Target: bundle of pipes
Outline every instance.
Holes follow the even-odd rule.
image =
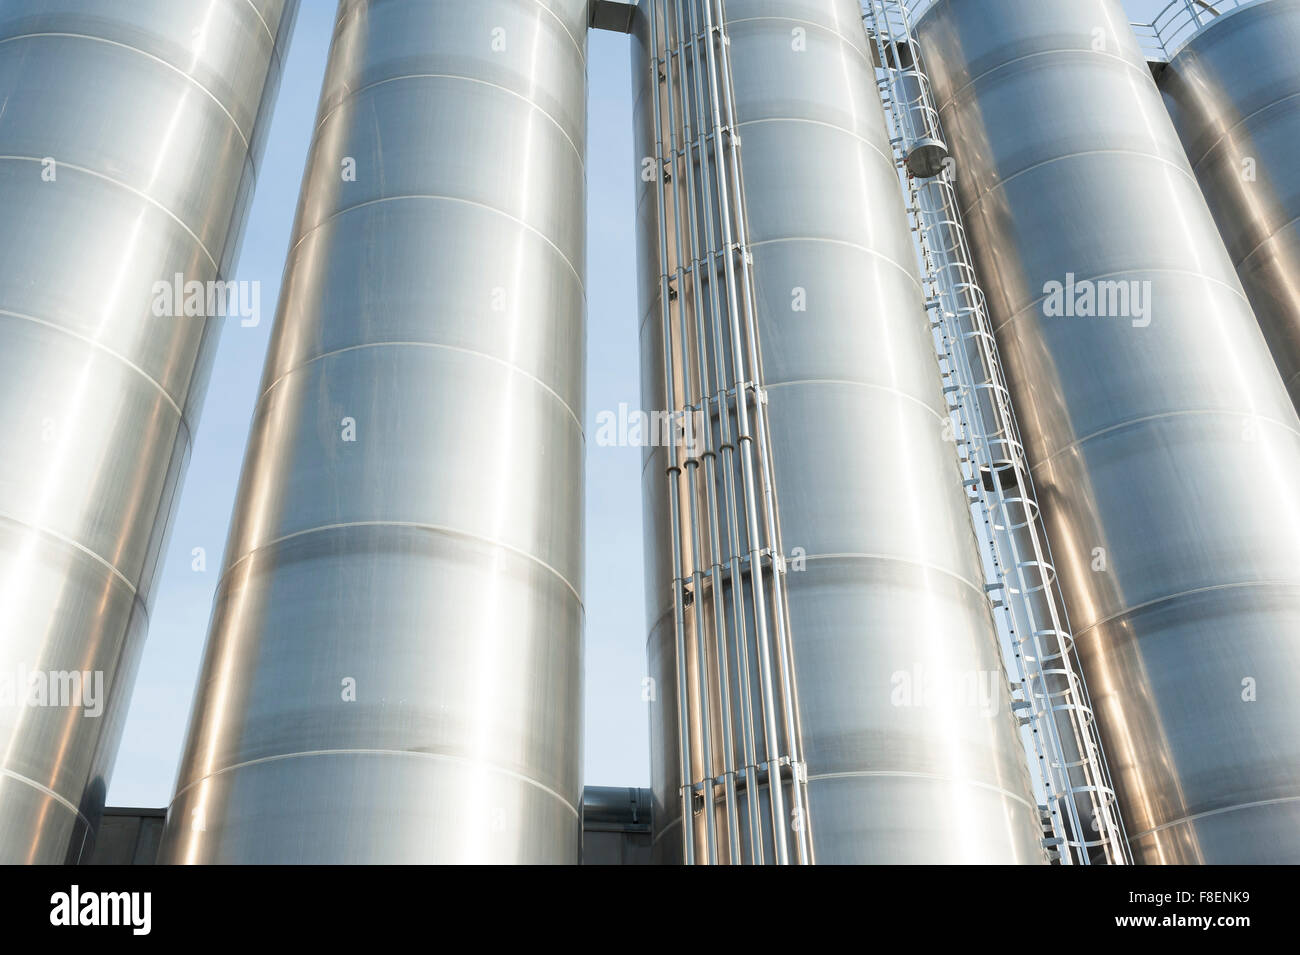
[[[1043,862],[1042,833],[1013,714],[948,421],[872,61],[856,0],[801,3],[748,0],[645,0],[638,10],[634,43],[638,149],[658,175],[640,184],[643,386],[647,407],[698,408],[708,432],[692,449],[651,448],[644,468],[651,672],[661,692],[651,711],[656,857],[661,861],[776,861],[814,858],[819,862]],[[770,694],[759,661],[765,640],[785,628],[792,670],[774,672]],[[773,485],[747,492],[741,457],[748,444]],[[783,549],[770,555],[754,545],[753,526]],[[796,816],[800,782],[807,782],[807,818]],[[794,731],[766,714],[782,714],[796,704]],[[770,792],[773,775],[783,780],[789,799]],[[771,643],[773,668],[782,661],[778,642]]]

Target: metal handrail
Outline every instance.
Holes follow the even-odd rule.
[[[1152,23],[1133,21],[1129,24],[1137,39],[1141,50],[1146,60],[1161,63],[1168,62],[1170,57],[1159,34]]]
[[[1166,63],[1202,29],[1218,18],[1233,10],[1267,0],[1171,0],[1150,22],[1134,21],[1130,24],[1147,59]],[[914,23],[931,8],[938,0],[899,0],[905,3],[909,20]]]
[[[1144,35],[1153,37],[1155,46],[1150,48],[1144,44],[1144,54],[1153,59],[1152,53],[1158,51],[1166,63],[1202,29],[1232,10],[1255,3],[1260,0],[1171,0],[1155,17],[1150,24],[1134,24],[1134,30],[1138,33],[1140,42],[1144,42]]]

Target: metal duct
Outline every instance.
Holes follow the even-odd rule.
[[[8,424],[0,467],[0,836],[0,863],[77,861],[87,846],[102,806],[144,637],[154,578],[186,462],[207,372],[222,324],[206,294],[209,283],[227,278],[234,262],[297,0],[137,0],[107,4],[94,0],[13,0],[0,6],[0,204],[6,229],[0,240],[0,416]],[[156,282],[173,288],[177,277],[204,287],[195,315],[159,300]]]
[[[916,27],[954,157],[961,201],[1015,400],[1135,860],[1150,863],[1300,862],[1300,699],[1290,686],[1300,672],[1300,503],[1292,477],[1300,468],[1300,426],[1120,5],[1116,0],[941,0]]]
[[[644,789],[623,787],[595,787],[589,786],[584,788],[582,802],[584,831],[624,831],[632,827],[650,829],[652,803],[649,791]]]
[[[1294,403],[1300,404],[1300,177],[1297,173],[1300,132],[1300,0],[1269,0],[1228,12],[1191,39],[1160,76],[1160,86],[1175,125]]]
[[[201,680],[161,856],[175,862],[579,862],[580,852],[583,526],[586,0],[344,0],[339,10],[293,241],[214,611]]]
[[[727,451],[754,439],[738,426],[738,394],[752,394],[770,413],[772,478],[777,499],[808,798],[808,824],[818,862],[1042,862],[1041,829],[1013,716],[951,434],[869,50],[856,0],[642,0],[636,17],[634,46],[638,148],[644,170],[639,199],[644,406],[665,411],[694,394],[717,461],[680,465],[662,445],[647,449],[644,473],[651,674],[655,849],[659,862],[685,857],[680,793],[679,664],[690,696],[685,731],[717,813],[711,828],[702,791],[691,826],[693,854],[704,861],[714,837],[719,861],[749,860],[760,820],[728,818],[765,760],[762,714],[744,705],[759,698],[757,663],[737,658],[738,637],[752,620],[746,572],[731,576],[747,520],[725,495],[706,494],[708,467],[727,473]],[[748,242],[733,250],[720,244],[718,208],[689,222],[690,195],[718,197],[715,146],[740,139]],[[732,254],[753,284],[738,283],[740,308],[753,307],[761,348],[761,383],[750,385],[718,329],[732,319],[723,265]],[[700,46],[730,59],[736,128],[717,129]],[[674,593],[690,583],[680,653]],[[678,106],[655,123],[655,81]],[[685,534],[674,542],[669,500],[675,493]],[[697,520],[721,502],[717,530]],[[669,196],[661,217],[656,172]],[[706,8],[721,31],[703,29]],[[746,852],[733,852],[737,830]],[[651,6],[660,34],[650,34]]]

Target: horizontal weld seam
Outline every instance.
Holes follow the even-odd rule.
[[[16,525],[71,547],[102,565],[127,588],[133,595],[137,595],[137,587],[128,577],[109,560],[77,541],[49,528],[37,525],[0,510],[0,521],[8,521]]]
[[[214,591],[218,599],[224,580],[242,564],[263,552],[277,547],[290,541],[315,534],[360,527],[383,528],[398,527],[432,532],[474,541],[496,547],[526,559],[552,574],[567,587],[577,600],[579,608],[585,610],[584,603],[577,589],[559,570],[540,558],[510,544],[450,526],[424,522],[375,520],[332,523],[304,529],[262,543],[245,552],[223,570],[216,583]]]
[[[1089,632],[1142,610],[1188,597],[1231,590],[1272,587],[1290,587],[1300,592],[1300,579],[1264,579],[1214,585],[1191,589],[1159,597],[1130,606],[1076,630],[1076,642]]]
[[[1202,272],[1191,270],[1163,268],[1132,268],[1097,274],[1081,280],[1076,275],[1075,284],[1090,283],[1125,275],[1183,275],[1190,276],[1221,287],[1231,293],[1249,307],[1249,301],[1240,289],[1232,284]],[[1018,309],[1005,320],[997,324],[992,330],[995,334],[1014,321],[1035,310],[1051,296],[1045,294]]]
[[[923,408],[942,423],[949,419],[920,399],[895,388],[874,383],[840,379],[820,378],[822,379],[795,379],[766,383],[763,388],[767,391],[773,391],[783,387],[807,385],[840,385],[861,388],[890,394]],[[655,454],[646,454],[641,469],[643,476],[646,469],[655,459]],[[650,448],[659,447],[667,447],[660,444],[651,444]],[[734,446],[737,440],[734,436],[730,443]],[[710,400],[711,405],[716,403],[716,397]],[[730,399],[726,405],[730,414]],[[714,451],[720,451],[723,446],[719,445]]]
[[[256,765],[304,757],[323,756],[374,755],[450,761],[476,767],[484,767],[492,772],[522,781],[548,794],[564,805],[577,818],[582,818],[579,810],[567,799],[553,789],[536,779],[500,766],[443,753],[383,749],[345,748],[301,751],[264,757],[232,764],[200,777],[177,790],[172,799],[173,806],[185,792],[214,777]]]
[[[1120,155],[1148,159],[1164,165],[1177,172],[1200,190],[1200,185],[1194,174],[1182,164],[1155,154],[1136,150],[1118,149],[1099,149],[1095,150],[1083,150],[1042,160],[1017,171],[985,189],[979,196],[961,209],[962,219],[969,218],[970,211],[996,192],[1003,191],[1008,184],[1024,175],[1053,164],[1083,157],[1103,155]]]
[[[923,293],[923,288],[914,270],[881,252],[851,241],[819,236],[786,236],[748,242],[748,246],[751,250],[762,246],[789,243],[823,243],[851,248],[883,262],[901,272],[913,286]],[[657,302],[662,290],[657,289],[652,294],[655,301],[645,310],[639,321],[638,330],[643,332],[648,322],[661,319],[661,305]],[[721,253],[715,251],[707,257],[712,258]]]
[[[793,379],[768,382],[763,385],[765,391],[773,391],[784,387],[804,385],[842,385],[867,389],[891,394],[923,409],[942,423],[948,420],[948,416],[940,413],[921,399],[895,388],[879,384],[842,379],[824,378],[814,379]]]
[[[938,774],[903,771],[891,771],[885,770],[873,771],[867,770],[813,774],[809,774],[808,783],[820,780],[843,778],[861,778],[880,777],[921,779],[929,781],[948,782],[975,787],[1003,795],[1023,805],[1032,811],[1036,807],[1022,796],[998,786],[976,780]]]
[[[580,420],[572,408],[562,396],[538,377],[526,371],[516,364],[482,351],[435,342],[405,341],[382,341],[356,344],[332,350],[315,356],[283,372],[259,395],[255,407],[260,405],[269,393],[288,377],[316,363],[337,355],[374,348],[394,347],[399,348],[425,348],[441,350],[477,357],[499,365],[535,384],[542,389],[563,407],[576,426],[585,441],[585,430]]]
[[[679,813],[664,826],[660,830],[652,839],[652,846],[656,844],[675,827],[680,827],[682,821]]]
[[[1176,826],[1207,817],[1239,810],[1286,803],[1300,800],[1300,796],[1290,796],[1237,804],[1230,806],[1198,813],[1190,814],[1133,835],[1128,838],[1130,845],[1142,837]]]
[[[19,320],[31,322],[58,332],[89,345],[96,350],[111,357],[149,383],[167,402],[181,420],[187,435],[187,443],[190,430],[182,409],[175,399],[160,382],[123,355],[100,342],[58,323],[27,314],[0,308],[0,315],[6,315]]]
[[[869,140],[850,129],[834,123],[800,117],[775,116],[744,121],[737,124],[737,128],[741,130],[745,127],[770,123],[797,123],[824,127],[844,133],[857,140],[888,163],[890,171],[896,173],[896,167],[893,158],[887,155],[877,146]]]
[[[151,60],[183,77],[212,100],[229,120],[244,144],[245,153],[250,151],[250,141],[227,108],[216,96],[194,77],[155,55],[137,47],[102,37],[85,34],[58,32],[46,32],[11,36],[0,39],[0,45],[17,40],[48,37],[86,40],[116,47],[134,52]]]
[[[1254,419],[1276,425],[1283,430],[1300,437],[1300,431],[1279,420],[1252,412],[1245,412],[1222,409],[1200,409],[1165,412],[1129,419],[1077,438],[1031,466],[1031,471],[1035,471],[1047,465],[1063,454],[1099,437],[1141,424],[1167,419],[1202,416],[1207,417],[1219,416]]]
[[[1300,92],[1295,92],[1279,98],[1255,110],[1227,128],[1217,139],[1206,148],[1196,160],[1191,163],[1194,169],[1198,167],[1208,159],[1210,154],[1216,150],[1222,142],[1230,136],[1232,132],[1248,122],[1252,119],[1280,104],[1300,97]]]
[[[543,12],[551,16],[559,25],[570,40],[572,45],[579,55],[580,61],[585,67],[587,63],[586,52],[583,46],[574,35],[565,22],[561,19],[557,13],[553,10],[542,0],[536,0],[537,4]]]
[[[856,46],[849,37],[844,35],[836,28],[809,20],[796,17],[768,16],[760,17],[746,17],[727,20],[722,26],[728,31],[737,24],[753,22],[765,22],[796,23],[813,27],[838,39],[846,46],[853,50],[866,62],[874,66],[868,55]]]
[[[1296,216],[1280,224],[1261,240],[1235,263],[1238,268],[1242,266],[1267,246],[1285,230],[1300,222],[1300,216]]]
[[[866,552],[836,552],[838,553],[809,554],[801,558],[805,562],[822,561],[865,560],[899,564],[943,575],[968,588],[982,600],[987,599],[988,595],[983,585],[963,576],[956,572],[932,563],[896,555]],[[662,622],[671,616],[672,610],[668,607],[651,625],[652,632]],[[731,557],[727,555],[720,561],[730,580],[729,566]],[[649,643],[653,636],[653,632],[647,636],[645,643]]]
[[[426,200],[451,202],[469,206],[493,213],[511,221],[540,238],[553,249],[570,270],[583,290],[585,302],[586,287],[582,276],[565,253],[553,240],[538,229],[510,213],[489,204],[456,196],[433,194],[405,194],[375,198],[338,209],[301,234],[290,248],[287,259],[291,258],[301,244],[318,231],[335,220],[353,211],[375,205],[406,200]]]
[[[316,125],[309,148],[309,154],[319,138],[322,128],[335,113],[355,98],[372,89],[389,84],[411,79],[449,79],[481,85],[504,92],[526,103],[552,123],[565,139],[578,159],[580,167],[585,171],[585,158],[559,120],[533,100],[507,87],[474,77],[457,74],[435,73],[412,73],[378,80],[356,89],[348,91]]]
[[[830,244],[841,245],[857,249],[892,266],[903,273],[915,287],[922,288],[914,270],[898,262],[889,256],[863,245],[851,241],[819,236],[790,236],[751,241],[748,245],[750,250],[771,244],[801,242],[822,242]]]
[[[72,802],[48,787],[28,777],[9,769],[0,767],[0,777],[11,778],[36,790],[53,799],[65,808],[71,811],[81,820],[89,826],[89,820]]]
[[[267,36],[272,41],[272,50],[276,52],[276,47],[275,38],[260,11],[253,2],[253,0],[246,0],[246,2],[253,12],[259,22],[262,26]]]
[[[141,199],[163,213],[178,225],[190,236],[217,273],[221,272],[221,267],[198,235],[178,216],[160,202],[137,189],[115,178],[88,168],[62,161],[56,160],[60,168],[74,170],[113,185]],[[44,158],[13,155],[0,155],[0,161],[4,160],[36,163],[40,164],[44,162]],[[249,161],[249,157],[245,154],[245,161]]]
[[[1122,63],[1140,74],[1154,87],[1155,82],[1148,68],[1138,66],[1125,57],[1107,52],[1089,49],[1061,48],[1060,49],[1044,50],[1031,53],[1005,61],[980,74],[958,88],[938,107],[937,111],[941,113],[954,103],[957,98],[985,78],[1017,64],[1039,57],[1072,54],[1100,57]]]

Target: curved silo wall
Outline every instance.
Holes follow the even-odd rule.
[[[855,0],[727,0],[725,11],[737,111],[764,382],[768,397],[775,485],[788,571],[789,618],[808,778],[809,817],[817,862],[1043,862],[1041,828],[1012,714],[971,523],[940,388],[940,380],[860,10]],[[656,859],[682,860],[672,554],[664,448],[647,452],[644,472],[650,672],[658,691],[651,718]],[[660,221],[653,178],[638,180],[644,408],[664,410],[660,230],[675,244],[676,223]],[[640,3],[634,44],[638,157],[656,156],[647,2]],[[692,315],[694,278],[689,275],[670,306]],[[967,699],[949,680],[985,686],[979,699]],[[675,18],[677,3],[658,3],[659,17]],[[696,707],[690,714],[694,736],[705,717]]]
[[[0,414],[9,425],[0,466],[0,674],[8,689],[0,714],[0,862],[74,862],[82,855],[101,809],[143,641],[158,563],[188,457],[208,371],[222,324],[255,299],[227,289],[226,304],[208,291],[231,276],[297,0],[153,0],[108,4],[86,0],[14,0],[0,7]],[[201,283],[189,311],[174,294]]]
[[[954,154],[961,201],[1018,411],[1136,862],[1300,862],[1300,697],[1293,691],[1300,671],[1300,503],[1292,477],[1300,467],[1300,425],[1120,4],[1114,0],[940,0],[916,27]]]
[[[1293,401],[1300,404],[1300,171],[1300,58],[1300,0],[1266,0],[1227,13],[1193,36],[1160,75],[1159,83],[1166,104]]]
[[[346,0],[340,5],[292,247],[214,610],[200,685],[162,851],[164,860],[183,862],[574,862],[580,859],[585,212],[586,0]]]

